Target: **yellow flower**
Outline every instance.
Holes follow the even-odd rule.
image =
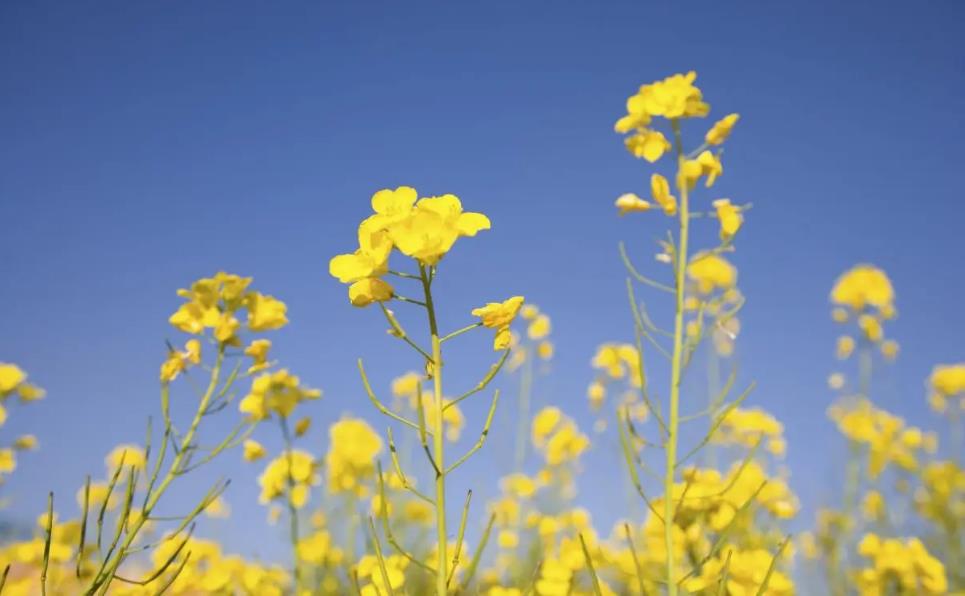
[[[27,403],[41,399],[46,395],[45,390],[30,383],[24,382],[15,388],[21,402]]]
[[[724,258],[712,253],[696,254],[687,267],[687,276],[697,284],[697,292],[706,295],[717,289],[726,290],[735,286],[737,278],[737,269]]]
[[[26,379],[26,374],[17,365],[5,363],[0,363],[0,395],[5,395],[13,391]]]
[[[538,446],[544,445],[547,437],[556,427],[563,417],[561,410],[555,407],[550,406],[542,409],[534,418],[532,424],[532,435],[533,443]]]
[[[720,224],[720,236],[722,240],[727,241],[735,235],[742,225],[743,221],[743,217],[739,208],[731,204],[729,199],[717,199],[712,204],[716,211]]]
[[[180,352],[173,349],[169,351],[168,357],[162,365],[160,371],[160,378],[162,382],[168,383],[176,379],[179,374],[184,371],[191,365],[196,365],[200,363],[201,342],[196,339],[191,339],[186,342],[184,351]]]
[[[701,167],[701,175],[706,177],[705,186],[709,188],[713,185],[717,177],[722,174],[722,165],[718,156],[706,150],[699,154],[696,161]]]
[[[384,302],[392,299],[394,291],[393,287],[388,283],[379,278],[366,278],[355,282],[349,288],[349,298],[352,305],[358,307],[364,307],[376,302]]]
[[[541,314],[531,322],[527,330],[527,336],[532,340],[540,340],[545,338],[551,331],[551,322],[549,317],[545,314]]]
[[[253,331],[266,331],[280,328],[289,322],[286,316],[287,308],[284,303],[272,297],[255,292],[251,292],[246,297],[246,304],[248,312],[248,327]]]
[[[876,342],[883,340],[883,328],[879,319],[871,314],[861,314],[858,319],[858,325],[861,330],[869,341]]]
[[[448,252],[459,237],[473,237],[480,231],[490,229],[490,220],[482,213],[463,212],[461,201],[454,195],[449,194],[438,197],[421,198],[409,215],[388,228],[389,234],[396,248],[404,254],[418,260],[425,265],[434,265]]]
[[[396,221],[394,210],[390,217],[387,213],[383,219],[375,215],[359,224],[358,237],[360,247],[355,253],[338,255],[329,260],[329,273],[343,283],[352,283],[367,278],[380,276],[387,272],[388,261],[392,248],[392,243],[383,224]]]
[[[100,508],[107,501],[106,506],[107,510],[112,510],[119,502],[117,490],[111,490],[109,496],[109,488],[107,483],[101,482],[91,482],[89,487],[88,498],[88,506],[91,511]],[[85,491],[85,487],[81,487],[76,494],[76,500],[79,507],[83,507]]]
[[[739,119],[739,115],[735,113],[726,116],[722,119],[715,123],[705,136],[705,142],[709,145],[722,145],[731,133],[733,128]]]
[[[894,291],[890,281],[884,271],[871,265],[857,265],[840,276],[833,287],[830,298],[833,304],[849,307],[858,312],[869,305],[878,309],[886,309],[893,308]]]
[[[231,508],[221,495],[212,500],[204,509],[204,514],[211,518],[222,519],[228,518],[230,516]]]
[[[376,459],[382,449],[382,440],[363,419],[344,418],[329,427],[330,447],[325,459],[325,466],[328,477],[328,490],[333,493],[346,492],[363,497],[369,490],[365,482],[374,477]]]
[[[523,304],[524,300],[523,296],[514,296],[501,303],[488,303],[484,306],[472,310],[471,314],[480,318],[482,325],[488,328],[496,329],[497,333],[494,342],[494,350],[499,351],[509,348],[511,337],[510,326]]]
[[[621,118],[616,127],[618,132],[624,132],[647,125],[652,117],[660,117],[671,119],[707,116],[710,106],[703,101],[701,90],[693,84],[697,75],[693,70],[685,74],[676,74],[665,79],[641,86],[638,93],[628,99],[627,104],[628,117]]]
[[[651,204],[633,193],[626,193],[617,198],[615,205],[618,209],[618,214],[622,216],[632,212],[643,212],[647,211],[651,208]]]
[[[863,594],[885,593],[890,586],[895,587],[899,593],[910,593],[926,595],[945,594],[949,587],[943,564],[929,553],[918,538],[904,540],[893,538],[880,538],[871,532],[864,536],[859,544],[858,551],[860,555],[871,560],[871,566],[859,570],[856,574],[859,592]]]
[[[243,458],[245,461],[252,462],[263,458],[267,454],[265,449],[259,442],[249,439],[244,441],[243,446]]]
[[[0,474],[8,474],[13,472],[16,468],[16,456],[13,449],[3,448],[0,451]]]
[[[519,537],[516,531],[509,530],[501,530],[497,537],[497,542],[500,548],[509,550],[511,549],[515,549],[519,542]]]
[[[370,202],[375,215],[370,218],[375,228],[384,228],[408,217],[418,198],[417,192],[413,187],[401,186],[394,190],[388,189],[382,189],[373,194]]]
[[[221,314],[218,323],[215,328],[213,335],[217,341],[230,345],[236,345],[240,342],[235,336],[237,331],[241,324],[234,315],[228,312]]]
[[[144,469],[146,464],[146,456],[144,451],[141,447],[131,444],[121,444],[114,448],[104,460],[110,475],[123,463],[125,470],[132,467],[139,471]]]
[[[862,512],[865,518],[869,520],[877,520],[882,519],[885,511],[885,502],[883,496],[877,491],[871,490],[866,493],[861,505]]]
[[[677,174],[677,185],[679,189],[683,190],[684,188],[693,189],[700,177],[704,174],[704,167],[697,160],[689,159],[683,162],[680,167]]]
[[[651,191],[653,200],[661,207],[666,215],[671,216],[677,214],[677,204],[676,199],[670,192],[669,183],[666,178],[659,174],[651,174]]]
[[[305,401],[314,400],[321,397],[321,391],[301,386],[299,377],[291,374],[286,368],[273,372],[266,372],[253,379],[250,391],[239,403],[239,411],[247,415],[252,421],[259,421],[267,418],[272,411],[280,416],[286,418],[291,415],[297,405]]]
[[[268,464],[258,480],[261,490],[259,502],[263,504],[267,504],[280,497],[287,496],[293,506],[300,508],[306,504],[310,486],[316,485],[320,480],[316,471],[317,465],[311,454],[300,450],[293,450],[288,453],[282,453]],[[289,482],[293,485],[289,494]]]
[[[554,346],[552,342],[548,341],[543,341],[538,344],[537,349],[537,353],[540,358],[544,360],[548,360],[552,358],[554,353]]]
[[[36,436],[29,434],[18,437],[13,444],[14,449],[23,451],[36,449],[38,445],[38,441]]]
[[[587,393],[591,408],[595,411],[601,407],[606,394],[605,386],[599,382],[594,382],[589,385]]]
[[[956,364],[940,365],[934,367],[930,378],[929,383],[933,392],[945,398],[965,394],[965,363]]]
[[[251,357],[253,361],[252,366],[248,368],[248,373],[251,374],[263,370],[269,366],[267,359],[269,351],[272,345],[271,341],[267,339],[258,339],[251,342],[244,351],[245,355]]]
[[[294,427],[294,432],[296,437],[300,437],[307,433],[311,425],[311,419],[308,417],[303,417],[297,421]]]
[[[663,154],[671,149],[671,144],[661,132],[651,129],[641,128],[632,136],[625,139],[625,144],[628,151],[636,157],[644,159],[651,163],[655,162],[661,158]]]
[[[571,592],[571,585],[573,571],[561,561],[552,558],[544,560],[540,568],[540,577],[536,583],[536,593],[542,596],[565,596]]]
[[[408,398],[411,407],[415,409],[418,405],[415,398],[419,391],[424,378],[423,375],[413,371],[410,371],[394,379],[391,385],[391,391],[394,397],[399,398]]]
[[[836,350],[836,354],[837,358],[843,360],[849,358],[855,348],[855,339],[849,336],[841,336],[837,339]]]
[[[899,350],[899,345],[897,341],[893,340],[886,340],[881,343],[880,347],[882,355],[887,361],[894,361],[897,357]]]
[[[591,362],[594,368],[605,370],[610,379],[621,379],[629,375],[630,383],[635,387],[639,387],[642,381],[639,368],[639,359],[636,347],[630,344],[606,343],[599,346]]]

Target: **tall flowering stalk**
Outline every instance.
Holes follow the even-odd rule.
[[[384,415],[417,431],[428,461],[434,473],[434,497],[422,494],[403,472],[396,457],[393,462],[402,485],[435,507],[436,549],[433,565],[420,562],[421,567],[434,573],[436,594],[448,594],[459,563],[471,494],[467,496],[450,561],[446,513],[447,477],[482,447],[488,434],[498,399],[498,391],[494,396],[479,440],[469,451],[447,466],[446,441],[447,411],[486,387],[500,370],[509,353],[511,335],[510,326],[523,303],[523,298],[517,296],[500,303],[490,303],[471,312],[481,320],[447,334],[440,332],[433,286],[441,260],[461,237],[472,237],[491,226],[489,219],[481,213],[464,212],[460,200],[452,194],[435,197],[419,198],[414,188],[402,187],[377,191],[371,201],[374,213],[361,223],[358,230],[359,248],[353,253],[335,256],[329,263],[330,274],[349,285],[349,301],[358,308],[378,303],[394,337],[405,343],[423,359],[426,378],[432,381],[431,399],[423,400],[420,381],[417,399],[418,419],[414,421],[388,408],[375,395],[360,358],[359,367],[365,389],[370,399]],[[455,399],[445,399],[443,391],[443,344],[480,326],[495,329],[494,350],[503,354],[478,384]],[[426,351],[407,333],[386,303],[393,300],[425,309],[430,347]],[[388,275],[418,283],[421,298],[410,298],[400,294],[384,277]],[[389,258],[394,251],[413,260],[418,273],[398,271],[389,269]],[[383,530],[391,546],[412,561],[417,560],[392,537],[383,505]],[[387,577],[385,560],[377,548],[380,570]],[[390,430],[388,436],[390,453],[396,452]],[[374,523],[370,523],[374,541],[378,542]]]
[[[79,531],[72,557],[76,559],[76,578],[87,587],[77,586],[77,593],[106,594],[116,581],[164,590],[178,579],[191,557],[193,524],[201,513],[217,504],[228,483],[219,479],[191,511],[179,517],[157,517],[154,512],[174,482],[245,440],[253,427],[249,420],[242,420],[215,445],[206,447],[199,442],[203,419],[220,411],[233,401],[232,386],[242,374],[242,354],[234,349],[242,346],[242,333],[275,330],[287,324],[286,307],[281,301],[248,289],[252,279],[224,273],[200,280],[178,293],[185,300],[168,321],[177,329],[192,335],[181,350],[168,343],[168,354],[160,368],[162,429],[160,447],[153,447],[150,422],[144,446],[120,445],[106,458],[110,480],[105,483],[87,481],[78,496],[83,515],[72,523]],[[198,402],[188,425],[179,429],[171,411],[171,389],[175,381],[202,367],[203,341],[213,346],[214,355],[205,389],[196,390]],[[158,560],[156,569],[138,579],[121,576],[122,566],[137,553],[147,550],[165,554]],[[53,524],[53,494],[48,504],[44,562],[40,581],[42,593],[46,591],[48,556],[64,524]],[[143,544],[144,529],[166,521],[177,525],[155,544]],[[111,529],[107,512],[119,505]],[[226,364],[233,360],[237,363],[226,375]]]
[[[650,181],[651,198],[647,201],[632,193],[622,195],[615,201],[620,215],[658,208],[676,220],[677,228],[663,244],[657,259],[672,266],[672,283],[668,285],[644,276],[632,265],[621,245],[621,252],[629,272],[636,281],[672,294],[674,301],[673,329],[666,331],[657,327],[638,303],[631,282],[628,287],[637,336],[635,376],[645,401],[653,411],[662,431],[660,444],[664,449],[663,498],[660,504],[648,500],[635,473],[641,461],[634,453],[640,444],[655,445],[641,438],[631,426],[629,411],[622,412],[620,426],[621,438],[635,487],[662,524],[665,555],[664,582],[670,595],[677,594],[680,584],[700,571],[700,563],[688,573],[683,573],[675,532],[679,531],[675,523],[694,480],[691,474],[681,492],[678,481],[681,465],[711,441],[727,418],[746,396],[746,392],[728,404],[724,403],[726,390],[698,415],[682,416],[681,381],[694,353],[706,335],[727,324],[741,306],[740,301],[727,307],[709,300],[698,300],[691,309],[688,300],[688,280],[703,290],[732,286],[733,279],[720,281],[732,269],[719,255],[732,250],[732,241],[743,222],[743,208],[732,204],[727,198],[714,200],[708,213],[692,209],[691,194],[701,179],[709,189],[723,172],[718,147],[724,143],[739,118],[737,114],[730,114],[713,125],[700,145],[692,151],[685,150],[682,126],[685,120],[707,116],[710,108],[695,84],[696,73],[675,75],[642,87],[627,102],[627,113],[614,125],[617,132],[631,134],[625,139],[627,150],[653,164],[672,151],[676,161],[674,189],[679,199],[671,192],[671,183],[659,173],[652,174]],[[644,339],[670,360],[669,396],[665,417],[649,396],[643,358]],[[697,217],[715,217],[719,222],[720,243],[714,248],[691,255],[691,223]],[[679,432],[682,420],[695,418],[707,414],[711,420],[708,434],[693,448],[681,457]],[[601,387],[596,384],[591,387],[591,398],[603,399]],[[657,339],[658,334],[671,338],[672,344],[668,351]],[[616,348],[614,362],[622,368],[625,359]],[[669,129],[670,139],[656,125],[662,120]]]

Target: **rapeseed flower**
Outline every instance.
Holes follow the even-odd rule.
[[[481,324],[485,327],[496,330],[493,346],[494,350],[499,351],[509,348],[511,339],[510,326],[518,313],[525,299],[521,296],[514,296],[500,303],[488,303],[484,306],[472,310],[471,314],[480,318]]]

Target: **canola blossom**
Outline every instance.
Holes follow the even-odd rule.
[[[270,333],[289,325],[288,306],[247,277],[222,271],[178,289],[151,380],[160,390],[157,412],[138,436],[120,438],[75,490],[31,503],[38,516],[21,534],[0,540],[0,594],[224,594],[389,596],[407,594],[512,596],[623,595],[939,595],[965,592],[965,472],[961,461],[965,395],[965,364],[954,354],[934,365],[913,396],[933,420],[906,419],[889,410],[879,390],[904,351],[895,334],[898,294],[886,271],[872,264],[857,264],[831,283],[826,395],[811,395],[840,441],[840,477],[817,510],[800,500],[787,459],[794,427],[771,412],[772,395],[759,395],[741,368],[743,230],[755,224],[748,204],[720,196],[725,146],[739,141],[742,116],[732,111],[713,116],[693,71],[642,84],[627,100],[614,128],[644,171],[638,187],[600,202],[600,214],[614,215],[630,239],[619,250],[626,272],[627,327],[582,348],[568,344],[569,319],[512,291],[514,280],[502,280],[488,295],[453,297],[449,289],[467,276],[449,252],[499,250],[475,238],[494,225],[486,214],[467,210],[456,195],[421,196],[409,185],[376,190],[352,227],[354,250],[329,258],[328,273],[347,288],[349,304],[384,320],[387,334],[366,344],[366,351],[391,353],[379,370],[369,370],[361,357],[348,411],[340,411],[318,388],[344,372],[336,368],[294,372],[286,366],[282,337]],[[44,397],[45,371],[0,361],[0,491],[48,442],[43,424],[10,434],[23,408]],[[252,549],[217,542],[219,524],[247,523],[217,466],[225,460],[248,473],[231,481],[249,486],[287,552],[279,561],[263,559]],[[588,470],[595,482],[626,488],[627,506],[609,528],[593,517],[585,479]],[[550,383],[559,356],[576,353],[585,361],[585,382],[575,389]],[[462,465],[481,458],[493,475],[470,474]],[[636,259],[641,243],[657,237],[654,258]],[[605,454],[609,467],[587,470],[592,452]],[[490,446],[489,436],[504,427],[503,445]]]

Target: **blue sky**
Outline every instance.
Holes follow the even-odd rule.
[[[220,269],[254,276],[256,287],[287,301],[292,326],[274,335],[277,357],[326,395],[307,409],[319,423],[304,445],[320,453],[325,447],[324,424],[350,411],[385,427],[362,395],[353,360],[366,355],[381,386],[417,363],[385,337],[379,313],[349,307],[343,286],[326,274],[330,256],[352,249],[355,228],[376,189],[410,183],[426,194],[454,193],[493,220],[493,230],[458,245],[439,277],[444,326],[456,329],[479,303],[521,293],[552,315],[558,351],[552,375],[538,386],[539,402],[558,404],[589,426],[584,394],[596,344],[632,338],[616,241],[621,238],[652,273],[652,242],[668,222],[657,215],[618,219],[611,201],[625,191],[643,192],[650,168],[627,154],[611,125],[638,84],[693,68],[716,117],[737,110],[743,117],[727,149],[718,195],[754,203],[734,256],[748,301],[738,355],[742,378],[759,381],[752,403],[771,409],[786,424],[793,486],[812,505],[829,496],[841,447],[825,415],[835,330],[828,317],[827,293],[836,275],[856,262],[871,261],[889,272],[897,288],[900,317],[888,330],[904,347],[899,362],[884,375],[877,400],[917,424],[935,425],[924,405],[923,381],[934,363],[962,360],[963,294],[959,157],[965,132],[965,51],[959,35],[965,6],[957,2],[661,3],[528,2],[524,3],[29,3],[0,5],[0,305],[0,360],[17,362],[50,392],[46,401],[12,414],[3,436],[34,432],[44,448],[27,456],[3,493],[14,500],[8,516],[33,519],[48,488],[70,500],[86,473],[102,474],[102,456],[118,441],[140,441],[145,417],[157,411],[157,371],[166,338],[183,341],[165,322],[178,303],[174,290]],[[625,509],[619,486],[612,452],[602,447],[588,458],[584,498],[603,526]],[[237,478],[228,496],[237,514],[260,520],[251,471],[232,453],[214,469]],[[466,340],[465,358],[449,378],[466,386],[491,358],[482,336]],[[495,445],[455,485],[488,484],[505,448]],[[253,543],[265,530],[256,522],[217,529],[225,536]],[[469,406],[469,437],[484,415],[481,403]],[[277,548],[261,540],[257,551],[269,555]]]

